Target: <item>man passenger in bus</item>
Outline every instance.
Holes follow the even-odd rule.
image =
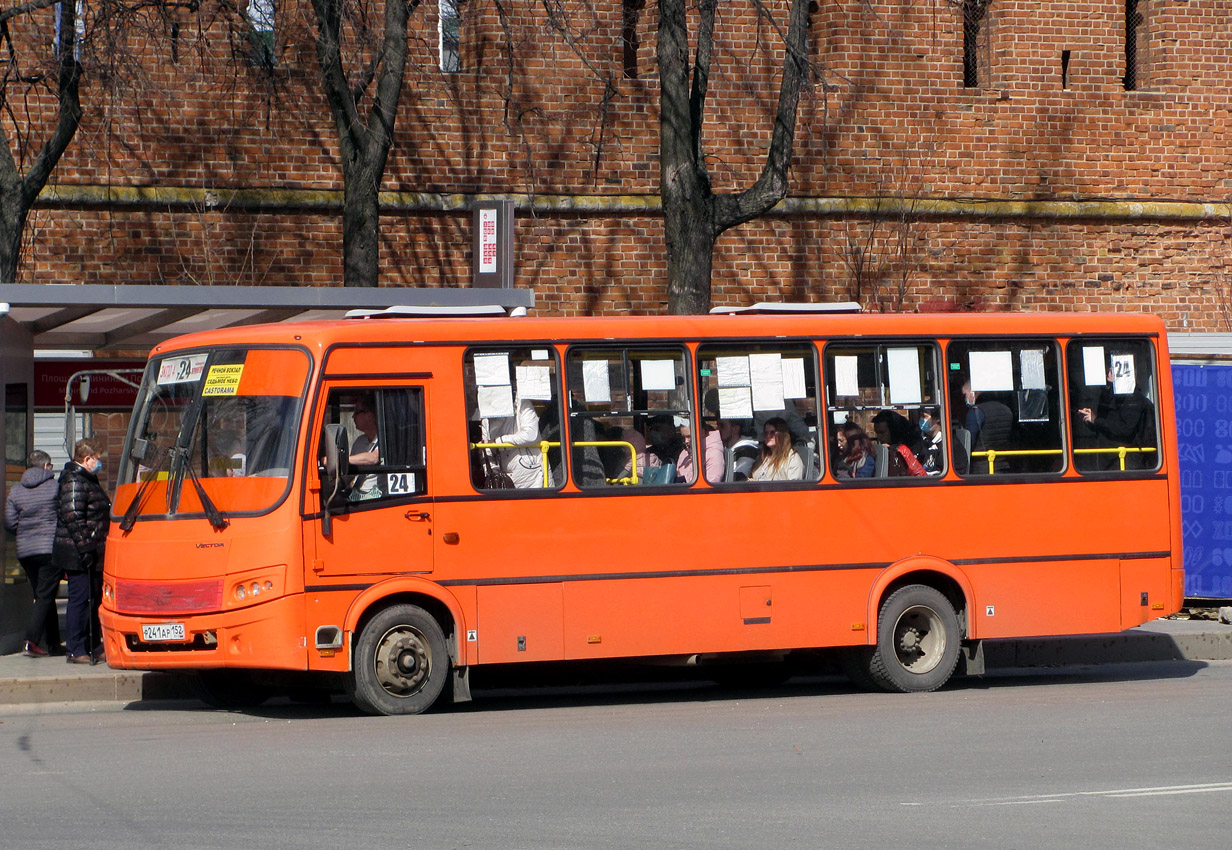
[[[1006,449],[1009,444],[1014,421],[1013,413],[1007,405],[1000,401],[993,399],[979,400],[980,393],[972,390],[969,379],[963,385],[962,390],[968,409],[965,421],[965,427],[971,435],[971,444],[973,451]]]
[[[875,476],[875,460],[870,439],[865,431],[857,423],[849,421],[840,426],[836,436],[838,450],[835,458],[834,471],[835,477],[841,479],[870,478]]]
[[[889,449],[889,464],[888,475],[892,477],[925,476],[926,472],[913,451],[907,444],[911,439],[911,424],[903,415],[891,410],[881,410],[873,419],[874,427],[878,441]]]
[[[718,423],[718,432],[726,449],[731,452],[732,462],[729,481],[747,481],[760,456],[761,450],[758,441],[744,433],[741,421],[732,419],[720,419]]]
[[[543,456],[539,446],[539,416],[530,400],[518,398],[515,405],[516,411],[514,416],[504,417],[486,417],[481,420],[481,442],[506,444],[512,448],[496,449],[499,466],[511,479],[516,489],[540,488],[544,486]]]
[[[917,458],[923,467],[927,475],[940,476],[944,469],[944,434],[938,408],[925,408],[920,411],[919,427],[922,439],[916,451]]]
[[[791,433],[786,420],[777,416],[767,421],[763,429],[763,436],[760,460],[751,472],[750,480],[763,481],[801,480],[804,474],[804,462],[792,446]]]
[[[1154,407],[1136,383],[1131,393],[1116,393],[1113,372],[1109,370],[1106,383],[1094,407],[1085,407],[1078,410],[1080,418],[1094,434],[1097,448],[1133,448],[1154,447]],[[1125,458],[1125,469],[1153,468],[1156,462],[1146,452],[1128,452]],[[1120,459],[1115,451],[1097,455],[1096,469],[1120,469]]]

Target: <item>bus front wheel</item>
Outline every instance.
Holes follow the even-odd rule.
[[[938,689],[948,681],[956,667],[960,648],[960,628],[953,605],[940,591],[926,585],[908,585],[894,592],[882,604],[879,615],[877,643],[869,660],[869,672],[874,682],[883,689],[896,692],[928,692]]]
[[[401,715],[423,713],[436,702],[449,678],[450,663],[444,635],[437,621],[424,610],[414,605],[404,604],[389,607],[375,615],[363,628],[356,643],[352,673],[347,676],[347,692],[357,707],[370,714]]]

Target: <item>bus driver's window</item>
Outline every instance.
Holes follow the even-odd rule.
[[[426,457],[423,433],[422,397],[418,388],[349,388],[331,390],[325,420],[323,441],[340,426],[347,434],[349,474],[343,478],[331,499],[332,504],[350,503],[354,506],[379,505],[423,494],[426,490]]]

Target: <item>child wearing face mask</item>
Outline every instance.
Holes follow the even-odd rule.
[[[927,475],[940,475],[944,468],[944,456],[943,433],[938,409],[932,408],[927,408],[920,411],[919,427],[921,436],[921,442],[916,450],[917,456]]]

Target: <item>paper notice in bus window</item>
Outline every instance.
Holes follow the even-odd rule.
[[[755,411],[781,411],[784,407],[784,392],[781,356],[776,353],[750,354],[748,358],[752,392],[752,406]]]
[[[718,387],[750,387],[750,369],[748,357],[744,356],[717,357]]]
[[[720,417],[724,419],[751,419],[753,415],[751,389],[746,387],[719,388]]]
[[[510,417],[514,415],[513,395],[511,386],[478,386],[478,405],[480,417],[487,418]]]
[[[496,353],[494,354],[478,354],[474,355],[475,378],[477,386],[509,386],[509,359],[507,354]]]
[[[922,400],[918,348],[888,348],[887,353],[887,361],[889,377],[890,403],[895,404],[919,404]]]
[[[835,391],[837,396],[858,396],[860,393],[858,381],[858,356],[841,355],[833,357],[833,366],[835,374]]]
[[[1025,349],[1019,352],[1020,365],[1021,389],[1028,390],[1041,390],[1046,389],[1044,358],[1045,350]]]
[[[969,377],[972,390],[978,392],[1014,391],[1012,356],[1011,351],[970,351],[969,356]]]
[[[807,398],[807,388],[805,376],[804,358],[783,358],[782,363],[782,374],[784,397],[788,399],[794,399]]]
[[[672,391],[676,390],[675,367],[675,360],[671,359],[664,360],[644,360],[640,361],[641,371],[642,389],[646,391]]]
[[[611,396],[608,366],[608,360],[585,360],[583,364],[584,400],[588,403],[603,403],[611,401]]]
[[[161,362],[157,382],[160,385],[188,382],[195,382],[201,378],[208,355],[206,354],[198,354],[181,357],[168,357]]]
[[[1113,375],[1113,394],[1132,394],[1136,387],[1135,364],[1133,354],[1114,354],[1111,358],[1111,367]]]
[[[548,349],[533,349],[531,355],[531,359],[537,361],[541,360],[546,361],[550,359],[550,354]]]
[[[552,400],[551,370],[544,366],[517,366],[515,369],[517,385],[518,397],[525,400],[539,400],[548,401]]]
[[[1106,382],[1105,352],[1103,346],[1085,346],[1083,350],[1083,359],[1084,381],[1087,386],[1104,386]]]

